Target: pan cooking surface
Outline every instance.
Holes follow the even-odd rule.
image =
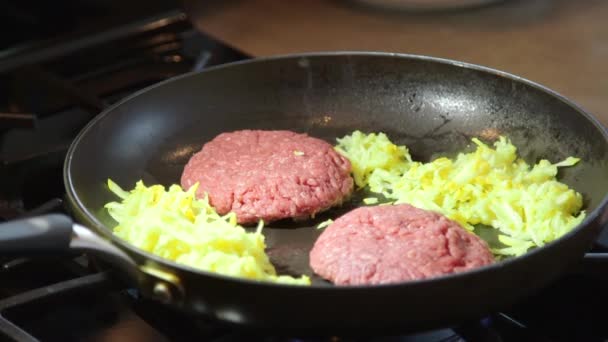
[[[125,188],[131,188],[136,180],[143,179],[146,184],[178,184],[184,166],[190,157],[217,134],[240,129],[284,129],[308,134],[335,144],[337,138],[358,130],[365,132],[385,132],[394,143],[407,145],[414,160],[428,161],[440,155],[455,156],[458,152],[471,151],[471,138],[476,137],[491,141],[502,135],[509,137],[518,148],[518,154],[531,164],[542,157],[555,161],[571,155],[582,157],[581,165],[561,170],[560,180],[584,194],[586,207],[591,209],[599,203],[608,184],[605,146],[591,143],[590,135],[601,137],[592,123],[578,121],[570,113],[571,109],[556,98],[543,96],[540,89],[507,78],[446,64],[413,59],[403,63],[401,59],[383,58],[381,64],[372,56],[313,56],[301,58],[271,60],[241,65],[237,68],[218,68],[157,87],[130,100],[104,116],[83,144],[92,144],[104,136],[105,146],[95,146],[93,162],[98,168],[75,173],[74,182],[85,206],[93,209],[109,227],[112,223],[100,208],[110,198],[107,190],[99,186],[109,177]],[[328,218],[335,218],[353,208],[368,194],[358,191],[350,202],[308,221],[294,222],[287,220],[269,224],[265,230],[270,256],[279,269],[291,274],[304,273],[310,275],[307,252],[320,232],[315,226]],[[73,155],[76,160],[88,148],[82,147]],[[593,183],[582,180],[595,179]]]

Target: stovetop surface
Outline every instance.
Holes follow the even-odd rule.
[[[150,2],[149,12],[136,14],[132,7],[112,22],[103,19],[104,11],[100,11],[98,25],[77,25],[80,30],[72,30],[69,25],[56,28],[55,36],[88,32],[77,47],[72,39],[44,43],[50,34],[41,37],[40,32],[21,32],[20,39],[0,35],[0,197],[0,221],[49,212],[66,212],[61,172],[63,159],[71,141],[81,128],[101,110],[136,90],[177,75],[214,65],[244,59],[249,57],[193,29],[184,14],[162,1]],[[608,341],[608,326],[603,308],[608,307],[608,272],[573,274],[563,278],[536,294],[509,308],[472,322],[464,322],[452,327],[402,336],[377,336],[373,338],[333,337],[290,337],[255,334],[197,317],[188,317],[139,297],[137,291],[126,287],[113,276],[112,272],[84,256],[22,259],[0,258],[0,337],[10,340],[77,341],[175,341],[180,340],[230,341]],[[76,13],[117,3],[100,1],[64,2]],[[23,8],[28,4],[14,1],[0,8],[21,9],[22,16],[11,20],[28,21]],[[46,15],[38,24],[44,26]]]
[[[80,38],[87,38],[103,32],[107,33],[124,25],[128,25],[143,19],[161,14],[174,9],[181,2],[172,0],[133,0],[129,1],[107,0],[58,0],[50,2],[45,0],[5,0],[0,3],[0,58],[5,62],[8,57],[18,57],[22,60],[26,53],[33,52],[43,47],[50,47],[76,41]],[[64,50],[63,46],[57,50]]]

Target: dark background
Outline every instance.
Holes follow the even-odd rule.
[[[0,2],[0,52],[0,56],[5,53],[8,48],[14,48],[25,43],[30,44],[44,40],[56,39],[69,35],[80,35],[131,22],[138,19],[180,7],[179,1],[163,0],[58,0],[51,1],[42,0],[5,0]]]

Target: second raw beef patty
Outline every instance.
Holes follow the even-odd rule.
[[[220,214],[235,212],[239,223],[244,224],[257,222],[260,218],[267,222],[288,218],[306,218],[340,203],[353,191],[353,181],[350,176],[351,164],[346,158],[337,153],[329,143],[319,139],[289,131],[242,130],[218,135],[190,159],[184,169],[181,180],[181,186],[187,189],[199,181],[197,196],[202,197],[206,191],[209,195],[210,202]]]
[[[493,256],[486,243],[477,236],[465,230],[457,223],[437,213],[417,208],[407,204],[357,208],[342,216],[329,226],[319,237],[310,253],[310,265],[314,272],[338,285],[357,285],[391,283],[427,278],[467,270],[489,264],[494,261]]]

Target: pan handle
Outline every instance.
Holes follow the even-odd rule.
[[[50,214],[41,216],[11,221],[0,224],[0,255],[19,255],[23,256],[40,254],[61,253],[67,253],[71,251],[85,251],[97,254],[122,270],[129,280],[136,280],[139,272],[136,263],[124,252],[110,242],[102,238],[85,227],[74,223],[69,216],[58,214]]]
[[[18,220],[9,221],[0,225],[0,253],[5,254],[28,254],[28,255],[41,253],[66,252],[70,250],[70,244],[72,237],[72,227],[73,223],[71,219],[65,215],[53,214],[48,215]]]

